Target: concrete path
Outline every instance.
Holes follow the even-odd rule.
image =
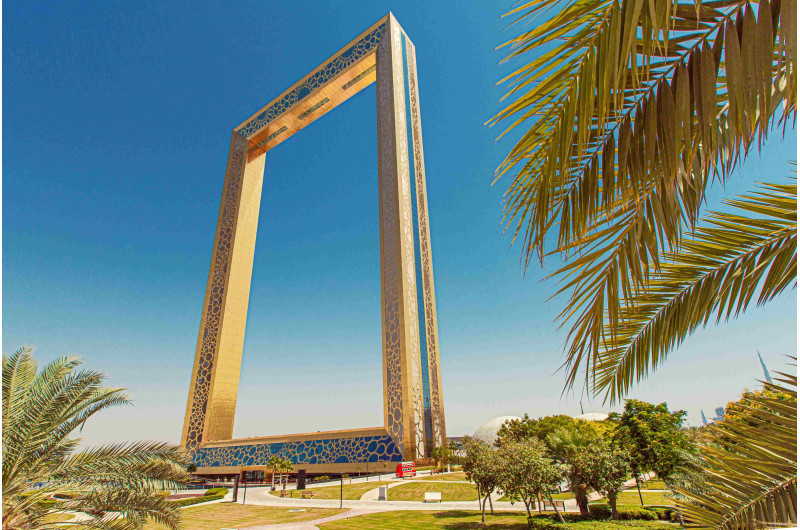
[[[318,528],[316,524],[368,514],[388,511],[403,510],[428,511],[459,510],[481,510],[477,500],[469,501],[455,501],[439,503],[425,503],[421,501],[377,501],[378,488],[370,490],[363,495],[360,500],[343,500],[282,498],[269,494],[269,487],[248,488],[246,504],[291,508],[340,508],[340,505],[348,511],[332,516],[310,521],[270,525],[248,526],[247,530],[273,529],[280,530],[296,529],[307,530]],[[514,503],[498,500],[502,495],[496,491],[491,497],[495,511],[525,512],[525,506],[519,502]],[[393,473],[381,476],[381,480],[392,482],[388,485],[390,489],[405,483],[418,482],[433,482],[405,479],[395,479]],[[577,502],[573,499],[565,499],[565,512],[579,512]],[[631,479],[624,484],[625,489],[635,487],[635,480]],[[599,494],[593,493],[588,496],[590,501],[602,498]],[[323,484],[326,485],[338,485],[338,481]],[[353,478],[353,483],[367,482]],[[238,503],[242,504],[241,489]],[[231,497],[230,493],[224,500],[228,501]],[[487,502],[487,513],[490,508]],[[371,481],[377,477],[370,477]],[[550,509],[547,513],[554,513]],[[453,483],[446,481],[434,481]]]

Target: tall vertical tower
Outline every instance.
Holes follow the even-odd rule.
[[[391,12],[235,129],[232,136],[181,442],[193,455],[199,472],[212,473],[264,467],[268,457],[277,454],[311,470],[349,469],[363,462],[388,462],[421,458],[446,441],[431,249],[415,49]],[[266,152],[377,80],[379,202],[384,408],[383,427],[236,440],[232,437]]]

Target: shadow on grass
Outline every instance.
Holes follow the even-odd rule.
[[[471,521],[454,521],[450,523],[445,522],[439,527],[457,530],[478,529],[483,529],[528,530],[526,515],[507,512],[497,512],[493,517],[487,509],[486,516],[486,524],[480,523],[480,512],[460,510],[453,510],[435,513],[433,516],[438,519],[464,519],[468,518],[479,519]],[[508,522],[508,517],[518,518],[520,521]]]
[[[474,517],[475,513],[470,511],[462,510],[452,510],[450,511],[437,512],[433,514],[435,518],[457,518]]]

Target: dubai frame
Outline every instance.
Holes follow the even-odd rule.
[[[182,435],[182,445],[191,453],[199,474],[214,475],[268,469],[267,461],[273,454],[288,459],[309,473],[354,471],[378,463],[421,459],[446,441],[440,370],[438,337],[414,47],[391,12],[233,131]],[[384,423],[382,427],[239,439],[232,439],[266,152],[375,81],[377,87],[379,212],[380,234]]]

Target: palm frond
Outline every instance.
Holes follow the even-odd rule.
[[[105,375],[91,370],[78,370],[81,360],[75,357],[61,357],[39,370],[30,348],[24,347],[10,356],[3,355],[3,453],[2,470],[3,528],[40,528],[47,512],[74,511],[89,515],[91,519],[80,523],[89,528],[139,529],[143,522],[151,519],[172,528],[177,528],[179,511],[175,505],[167,503],[158,491],[173,488],[190,478],[183,469],[188,457],[180,447],[162,442],[137,442],[110,445],[75,453],[79,440],[70,436],[93,415],[110,407],[128,404],[129,399],[122,390],[103,386]],[[69,493],[73,498],[46,509],[44,501],[58,493]],[[34,483],[41,487],[32,490]]]
[[[567,365],[573,372],[576,365],[583,363],[595,394],[604,393],[607,401],[618,402],[633,384],[641,380],[693,331],[713,319],[718,322],[745,311],[752,304],[762,305],[796,282],[797,222],[797,180],[791,184],[763,184],[759,192],[726,202],[740,213],[710,213],[693,234],[688,234],[680,252],[672,254],[663,262],[659,273],[645,289],[622,302],[616,330],[606,330],[605,336],[612,337],[602,344],[600,352],[592,365],[578,354],[568,357]]]
[[[678,500],[678,505],[685,517],[695,523],[708,527],[722,529],[759,528],[781,525],[797,526],[797,411],[796,376],[788,376],[788,386],[766,384],[764,388],[786,394],[789,399],[784,401],[767,396],[753,396],[740,411],[726,415],[725,420],[713,428],[717,436],[716,443],[702,446],[703,487],[677,487],[683,498]]]
[[[777,109],[780,121],[796,114],[796,2],[729,0],[687,3],[671,0],[534,0],[509,13],[524,20],[561,7],[559,12],[508,42],[510,60],[541,48],[544,53],[508,76],[513,101],[489,123],[510,122],[507,132],[525,126],[525,131],[498,170],[498,178],[509,171],[515,174],[506,196],[506,229],[522,239],[525,266],[534,255],[545,256],[545,236],[555,230],[559,239],[554,251],[571,259],[557,274],[573,297],[558,319],[563,325],[571,321],[568,340],[569,355],[595,356],[619,321],[619,303],[646,286],[660,266],[660,253],[678,249],[684,232],[695,228],[707,187],[715,175],[723,181],[755,140],[759,146],[772,126]],[[578,374],[569,372],[568,387]]]

